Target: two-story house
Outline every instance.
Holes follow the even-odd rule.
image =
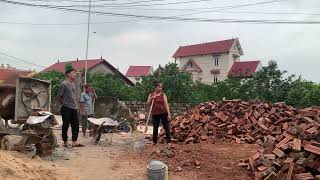
[[[236,39],[232,39],[213,42],[193,45],[183,46],[179,47],[173,56],[175,58],[175,62],[179,61],[179,69],[183,71],[191,72],[193,76],[193,80],[196,81],[198,80],[204,83],[209,84],[224,80],[228,77],[229,72],[234,63],[240,61],[240,56],[243,55],[243,51],[239,41],[236,37]]]

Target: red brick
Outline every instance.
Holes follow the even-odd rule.
[[[291,180],[294,166],[294,163],[290,163],[288,172],[287,176],[287,180]]]
[[[296,138],[294,138],[293,143],[293,145],[292,149],[296,151],[301,151],[301,140]]]
[[[255,117],[253,116],[251,116],[250,119],[252,123],[253,124],[257,124],[258,123]]]
[[[305,117],[302,118],[306,121],[304,122],[310,123],[314,123],[315,121],[308,117],[303,116]]]
[[[310,134],[313,134],[317,132],[317,128],[315,127],[313,127],[306,130],[306,132]]]
[[[263,165],[260,166],[256,168],[261,172],[267,170],[267,167]]]
[[[273,151],[274,154],[281,158],[282,157],[285,155],[283,151],[282,152],[279,148],[275,148]]]
[[[304,150],[312,153],[320,155],[320,147],[314,146],[310,144],[308,144],[304,146]]]
[[[313,180],[314,178],[314,176],[310,173],[299,173],[301,174],[296,174],[295,177],[297,180]]]
[[[284,162],[285,164],[289,164],[293,162],[294,160],[294,158],[292,158],[288,157]]]
[[[278,148],[284,145],[290,141],[290,138],[286,138],[288,137],[285,138],[276,145],[277,149]]]

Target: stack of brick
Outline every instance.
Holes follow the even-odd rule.
[[[270,179],[283,177],[301,179],[320,178],[314,176],[320,173],[320,111],[320,107],[315,107],[299,110],[287,105],[283,103],[272,104],[259,102],[247,102],[239,100],[228,100],[220,103],[212,102],[203,103],[193,108],[174,119],[171,123],[171,129],[174,142],[187,143],[198,143],[202,141],[212,141],[217,138],[221,138],[238,143],[256,143],[262,146],[263,150],[252,157],[250,159],[239,164],[241,166],[247,166],[247,169],[252,170],[256,175],[257,179]],[[161,131],[160,136],[163,140],[165,133]]]

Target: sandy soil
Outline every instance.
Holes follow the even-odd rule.
[[[66,169],[57,167],[54,163],[51,163],[43,160],[37,156],[30,158],[23,154],[17,152],[7,151],[0,151],[0,180],[19,180],[23,179],[28,180],[52,180],[63,179],[67,180],[72,179],[68,173],[67,173]]]

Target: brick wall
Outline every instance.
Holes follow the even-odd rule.
[[[111,114],[115,112],[122,111],[122,109],[126,109],[127,108],[123,108],[121,104],[123,104],[128,108],[129,108],[132,113],[140,111],[141,112],[145,113],[146,117],[148,114],[149,109],[146,106],[146,102],[132,101],[123,101],[120,103],[117,99],[110,97],[98,97],[98,98],[95,103],[95,113],[96,117],[106,117]],[[175,117],[181,113],[187,111],[190,107],[191,109],[191,105],[183,103],[170,103],[169,106],[173,117]],[[60,113],[56,111],[55,102],[55,101],[56,100],[52,99],[51,104],[51,110],[54,114],[58,114]]]
[[[131,109],[132,112],[139,112],[137,111],[144,112],[147,116],[148,111],[149,111],[146,105],[146,102],[132,101],[123,101],[123,103],[125,103],[127,107]],[[181,113],[187,111],[191,106],[189,104],[181,103],[169,103],[170,110],[173,117],[175,117]]]

